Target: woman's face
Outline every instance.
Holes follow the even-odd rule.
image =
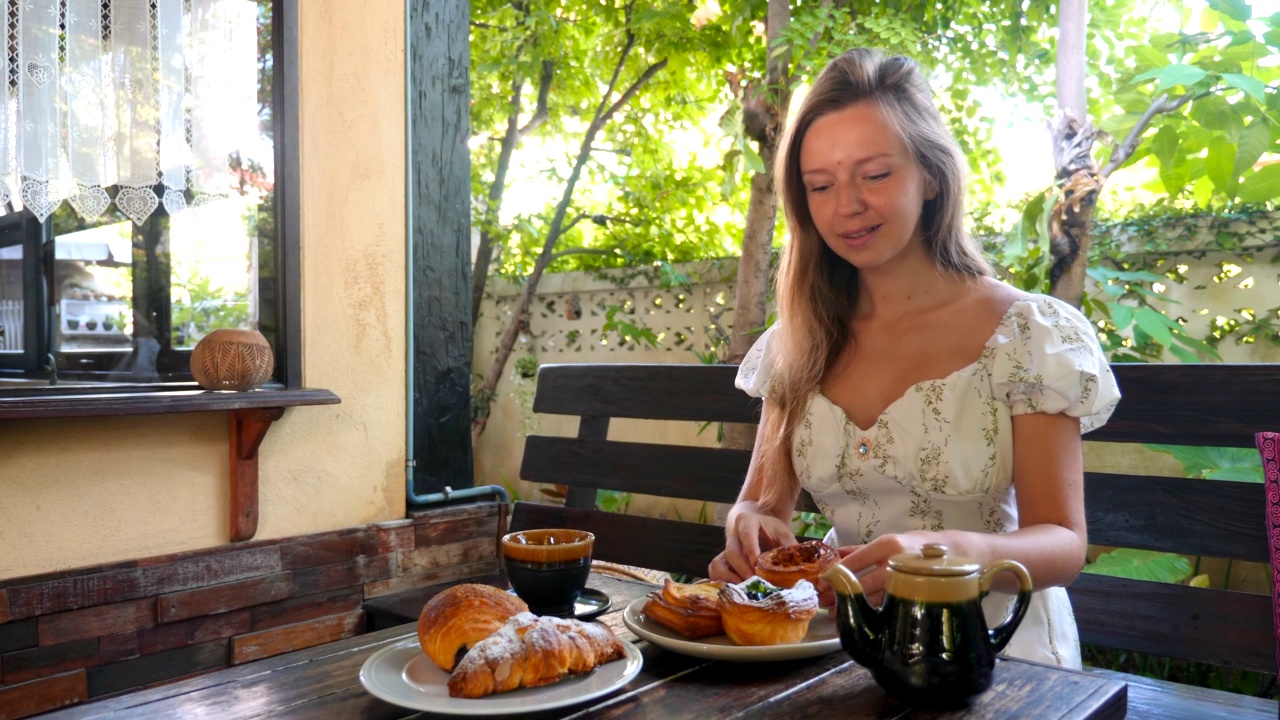
[[[801,142],[800,167],[809,211],[818,231],[829,248],[860,270],[875,269],[891,262],[913,243],[918,247],[922,236],[921,217],[924,202],[936,196],[936,191],[904,143],[884,117],[877,102],[866,100],[823,116],[813,122]]]

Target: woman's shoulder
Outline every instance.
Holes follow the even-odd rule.
[[[1092,325],[1079,309],[1067,302],[1048,295],[1027,292],[1011,288],[1016,295],[1009,305],[1006,314],[1006,320],[1014,322],[1025,328],[1030,327],[1044,327],[1061,332],[1078,332],[1082,330],[1092,331]]]
[[[740,362],[735,382],[736,387],[756,397],[762,397],[768,393],[769,383],[776,349],[771,349],[771,340],[780,324],[776,322],[766,329],[756,340]]]

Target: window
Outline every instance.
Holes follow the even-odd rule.
[[[216,193],[181,192],[187,206],[170,214],[162,203],[140,223],[131,220],[114,204],[88,222],[66,201],[42,223],[15,198],[0,216],[0,390],[74,391],[75,386],[140,386],[192,382],[188,361],[195,343],[214,328],[257,327],[275,349],[276,369],[271,383],[295,388],[300,382],[298,303],[296,78],[296,0],[203,0],[204,5],[232,6],[250,36],[238,42],[244,55],[225,59],[250,86],[237,95],[245,102],[222,104],[219,119],[248,128],[227,157],[227,174]],[[109,2],[102,0],[104,42],[110,38]],[[11,62],[9,93],[14,96],[20,64]],[[188,140],[192,134],[189,104],[185,106]],[[157,182],[155,196],[165,198],[165,185]],[[105,188],[114,199],[120,187]],[[10,53],[17,41],[10,30]],[[161,31],[152,26],[152,43]],[[7,1],[11,15],[16,0]]]

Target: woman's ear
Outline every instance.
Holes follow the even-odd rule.
[[[931,201],[937,198],[939,193],[938,186],[931,177],[925,176],[925,192],[924,199],[927,201]]]

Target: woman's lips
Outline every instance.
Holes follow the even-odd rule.
[[[840,236],[842,241],[846,246],[853,247],[859,247],[866,244],[882,225],[877,225],[864,228],[852,232],[842,233]]]

